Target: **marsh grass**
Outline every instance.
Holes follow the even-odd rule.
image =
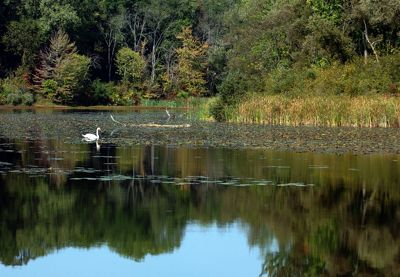
[[[190,98],[183,99],[169,100],[162,100],[142,99],[140,103],[140,106],[147,107],[159,107],[180,108],[190,108],[199,107],[205,105],[209,104],[207,103],[213,98],[211,98],[190,97]]]
[[[217,98],[213,97],[203,98],[197,98],[193,97],[188,99],[166,100],[143,100],[140,105],[144,107],[165,108],[178,109],[180,108],[187,109],[191,119],[192,118],[209,121],[213,120],[212,116],[210,113],[210,108],[215,102]]]
[[[400,97],[378,95],[370,96],[359,96],[355,97],[345,96],[308,96],[304,98],[283,96],[281,95],[254,95],[249,98],[230,110],[226,110],[227,116],[232,122],[251,123],[278,125],[291,125],[296,126],[300,125],[319,126],[345,126],[368,127],[400,127]]]

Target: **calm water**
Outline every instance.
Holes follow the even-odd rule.
[[[102,113],[41,113],[37,126],[32,126],[32,114],[6,112],[0,114],[3,124],[0,129],[0,276],[240,276],[361,275],[365,274],[395,276],[400,274],[400,155],[367,155],[278,152],[263,149],[183,146],[126,143],[108,139],[120,136],[128,138],[130,133],[124,129],[113,133],[111,122],[105,130],[99,144],[82,142],[78,135],[101,122]],[[168,131],[169,140],[186,135],[184,130]],[[144,117],[153,122],[161,113],[145,113]],[[16,125],[9,123],[14,116]],[[148,137],[159,134],[147,133]]]

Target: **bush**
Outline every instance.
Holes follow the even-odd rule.
[[[34,97],[33,94],[28,92],[29,93],[25,93],[21,95],[22,104],[28,106],[29,106],[33,105],[34,101]]]
[[[15,106],[20,105],[22,103],[22,99],[20,94],[18,93],[9,93],[7,96],[7,101],[6,99],[7,104],[11,104]]]
[[[235,106],[242,101],[246,94],[249,86],[248,81],[244,79],[240,74],[230,73],[223,81],[218,88],[220,98],[210,107],[210,112],[214,118],[218,121],[226,121],[232,118],[232,114],[230,111],[234,110]]]
[[[141,98],[141,92],[139,91],[134,88],[124,85],[119,85],[114,87],[114,90],[112,95],[111,96],[111,100],[114,105],[136,105],[140,104]]]
[[[185,91],[181,90],[179,92],[178,90],[177,96],[178,98],[182,98],[185,99],[189,97],[189,93]]]
[[[122,77],[122,82],[126,84],[135,82],[140,80],[143,74],[145,66],[145,62],[140,53],[136,52],[129,48],[123,47],[117,52],[116,59],[116,63],[118,74]]]
[[[58,84],[55,80],[49,79],[44,81],[43,80],[42,87],[42,92],[46,98],[53,99],[55,94],[56,94],[58,88]]]
[[[15,106],[20,105],[25,105],[30,106],[34,103],[34,99],[32,94],[28,92],[26,93],[18,92],[20,93],[11,93],[7,95],[6,102],[7,104],[11,104]]]
[[[73,54],[68,58],[63,60],[60,65],[55,76],[54,80],[57,82],[58,86],[56,93],[53,98],[53,101],[64,104],[70,104],[76,102],[82,92],[87,86],[88,74],[91,62],[91,58],[81,55],[77,54]]]
[[[113,95],[117,93],[116,92],[115,86],[112,82],[106,83],[101,82],[98,78],[92,82],[91,87],[91,91],[90,96],[91,104],[97,105],[105,105],[111,103]]]
[[[0,83],[0,104],[25,105],[32,105],[34,102],[34,98],[31,92],[31,89],[27,80],[27,74],[23,68],[18,68],[13,74],[13,75],[7,78],[3,79]]]
[[[335,63],[327,68],[313,67],[305,70],[304,68],[296,69],[277,69],[273,71],[265,77],[265,84],[264,93],[271,94],[284,94],[296,96],[302,96],[306,94],[313,95],[343,95],[355,96],[378,93],[383,94],[389,93],[392,94],[397,94],[399,85],[400,63],[400,54],[381,57],[381,62],[377,63],[374,59],[370,59],[366,65],[364,59],[360,58],[350,63],[342,64]]]

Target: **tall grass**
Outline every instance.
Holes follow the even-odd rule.
[[[155,99],[157,100],[149,99],[142,99],[139,106],[148,107],[160,107],[181,108],[192,108],[200,106],[205,105],[209,102],[211,98],[210,98],[189,97],[191,98],[183,99],[167,100],[163,100]]]
[[[231,113],[227,116],[231,122],[252,123],[279,125],[284,125],[337,126],[378,127],[400,127],[400,98],[381,95],[352,97],[348,96],[307,96],[303,98],[278,95],[254,95],[227,112]]]
[[[187,99],[165,100],[147,100],[149,99],[142,100],[140,106],[144,107],[167,108],[180,108],[187,109],[189,117],[196,119],[209,121],[213,120],[211,113],[210,115],[211,106],[213,106],[217,99],[216,97],[198,98],[200,97],[191,97]]]

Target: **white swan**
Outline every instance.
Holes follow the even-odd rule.
[[[98,127],[96,130],[96,135],[94,134],[89,133],[87,134],[82,134],[83,138],[83,140],[90,141],[94,141],[99,139],[99,133],[98,133],[101,129]]]

